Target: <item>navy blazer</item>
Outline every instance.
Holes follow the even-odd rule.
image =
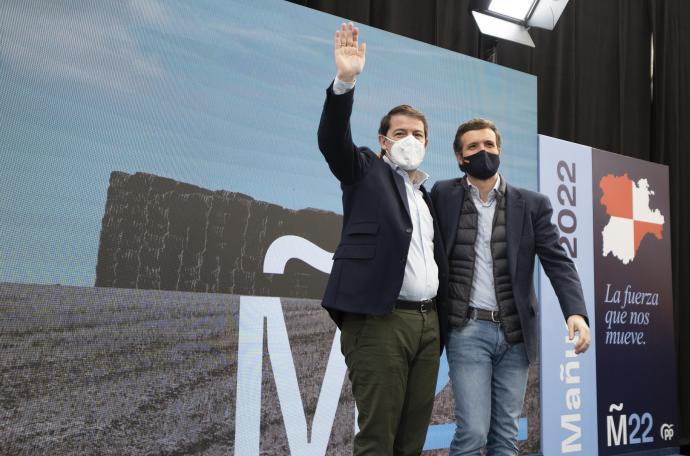
[[[351,138],[350,121],[355,89],[341,95],[334,95],[332,85],[328,88],[318,131],[318,145],[332,172],[341,183],[343,210],[343,225],[341,239],[333,257],[334,261],[322,303],[339,326],[342,312],[376,315],[388,314],[393,310],[401,290],[412,233],[412,223],[410,217],[404,181],[384,160],[368,148],[355,146]],[[434,254],[439,270],[439,283],[447,284],[447,264],[431,199],[422,185],[420,189],[434,219]],[[447,319],[439,304],[442,345],[445,340],[445,326]]]
[[[505,196],[506,200],[506,220],[507,256],[515,303],[520,318],[528,359],[532,362],[539,360],[539,309],[533,279],[536,254],[555,291],[565,318],[575,314],[581,315],[587,319],[585,302],[578,274],[573,262],[559,243],[559,233],[556,227],[551,221],[553,211],[549,199],[545,195],[507,184]],[[451,252],[456,240],[459,218],[464,197],[464,188],[460,178],[437,182],[432,189],[431,194],[445,246],[445,258],[449,261]]]

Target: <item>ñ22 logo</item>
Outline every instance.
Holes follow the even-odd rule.
[[[607,417],[607,446],[634,445],[644,443],[650,443],[654,442],[654,437],[649,435],[653,427],[653,418],[651,413],[647,412],[640,414],[634,413],[627,415],[623,413],[624,403],[612,404],[609,407],[609,414]],[[619,412],[618,419],[616,423],[613,412]],[[664,431],[662,429],[662,437]]]

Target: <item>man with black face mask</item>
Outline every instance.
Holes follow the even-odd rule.
[[[450,449],[450,456],[478,455],[484,446],[489,456],[517,455],[518,420],[524,400],[529,363],[537,361],[539,344],[538,305],[533,284],[534,259],[537,255],[554,288],[567,323],[570,340],[580,333],[574,352],[583,353],[591,342],[583,293],[575,266],[560,245],[558,229],[551,223],[552,211],[548,198],[539,193],[511,186],[499,173],[501,137],[494,123],[485,119],[473,119],[459,126],[453,145],[457,161],[465,177],[437,182],[431,193],[449,264],[448,284],[443,303],[447,311],[449,331],[446,347],[455,402],[456,430]]]

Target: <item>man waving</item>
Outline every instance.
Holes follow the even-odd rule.
[[[420,169],[426,150],[428,131],[425,115],[408,105],[395,106],[382,119],[377,133],[381,154],[353,144],[350,127],[355,81],[364,68],[366,45],[358,42],[359,30],[350,23],[342,25],[335,35],[336,78],[328,89],[318,132],[319,147],[331,171],[340,182],[343,194],[343,227],[341,241],[334,255],[334,263],[322,303],[341,330],[341,345],[358,411],[359,430],[354,441],[354,455],[419,455],[423,446],[433,404],[440,352],[446,329],[439,327],[439,313],[443,314],[436,301],[440,275],[444,277],[446,263],[430,199],[423,185],[429,176]]]

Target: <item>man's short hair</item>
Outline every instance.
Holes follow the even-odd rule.
[[[421,112],[409,105],[400,105],[393,108],[381,119],[380,126],[378,131],[379,135],[386,136],[390,127],[391,118],[395,115],[403,115],[417,119],[423,122],[425,138],[428,136],[428,125],[425,116]]]
[[[486,128],[490,129],[495,133],[496,139],[496,144],[499,150],[501,146],[501,136],[495,124],[490,120],[483,118],[474,118],[467,121],[460,125],[456,133],[453,144],[453,148],[456,154],[462,153],[462,147],[461,136],[470,131],[486,129]]]

